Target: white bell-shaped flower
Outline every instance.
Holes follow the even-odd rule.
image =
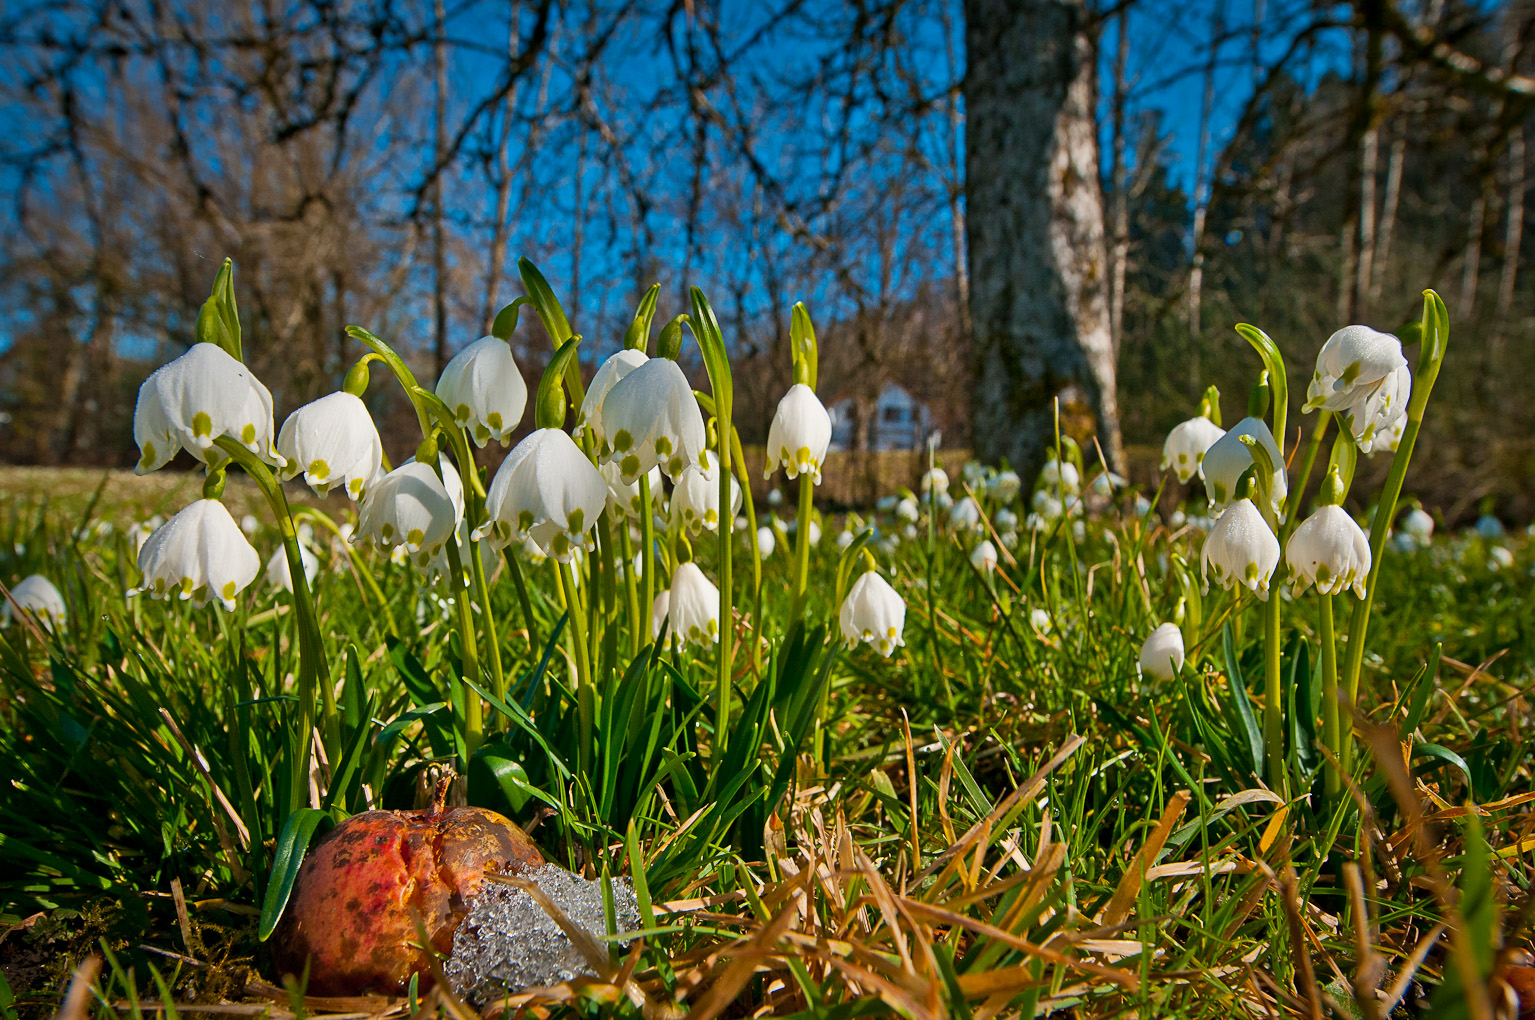
[[[669,616],[668,631],[682,642],[711,646],[718,642],[720,626],[719,608],[720,598],[718,589],[695,563],[688,561],[678,565],[673,574],[666,611]]]
[[[1399,441],[1405,422],[1408,403],[1411,395],[1412,377],[1410,370],[1404,364],[1371,388],[1357,401],[1342,412],[1342,416],[1361,451],[1369,454],[1379,445],[1384,446],[1390,443],[1392,435]]]
[[[1251,499],[1239,499],[1222,513],[1205,540],[1201,556],[1202,574],[1206,591],[1213,573],[1216,583],[1225,589],[1240,583],[1267,601],[1272,577],[1280,559],[1280,546],[1278,540]]]
[[[577,418],[577,428],[591,427],[598,438],[600,453],[605,456],[610,452],[603,424],[602,407],[607,395],[616,384],[633,371],[651,359],[641,350],[623,349],[608,357],[597,370],[586,390]]]
[[[983,486],[988,476],[989,469],[986,465],[979,461],[971,459],[962,464],[961,473],[963,481],[973,489]]]
[[[1062,490],[1069,496],[1077,494],[1080,489],[1080,475],[1075,465],[1069,461],[1063,463],[1053,458],[1046,462],[1039,477],[1039,484],[1056,494]]]
[[[947,473],[941,467],[933,467],[922,476],[919,488],[919,492],[925,496],[935,489],[940,492],[947,493],[950,483]]]
[[[1216,507],[1224,507],[1234,499],[1236,486],[1240,476],[1254,464],[1252,451],[1241,440],[1241,436],[1252,436],[1267,452],[1274,465],[1271,487],[1271,504],[1276,513],[1281,512],[1287,492],[1287,479],[1284,460],[1269,428],[1261,419],[1250,417],[1244,419],[1214,442],[1205,453],[1202,466],[1209,502]]]
[[[809,522],[808,537],[809,544],[813,547],[818,545],[822,535],[821,527],[818,521],[813,518]],[[799,522],[797,518],[788,522],[786,529],[788,535],[797,537]]]
[[[814,484],[821,483],[821,470],[831,438],[832,428],[830,416],[821,401],[808,385],[797,383],[791,387],[779,403],[771,422],[767,442],[764,478],[769,478],[781,463],[789,479],[795,479],[801,471],[810,473]]]
[[[1000,533],[999,538],[1001,545],[1006,549],[1010,551],[1014,551],[1018,548],[1019,542],[1019,536],[1016,530],[1007,530]]]
[[[904,601],[891,585],[876,571],[870,569],[854,582],[841,607],[839,617],[841,633],[848,648],[855,647],[861,640],[877,648],[882,656],[888,658],[896,647],[904,644],[902,637],[906,607]]]
[[[1066,513],[1066,508],[1053,493],[1045,489],[1039,489],[1034,492],[1031,502],[1031,508],[1035,514],[1047,522],[1052,522],[1058,519]]]
[[[992,497],[1002,503],[1009,503],[1018,496],[1022,485],[1020,476],[1010,469],[1004,469],[987,480],[986,487]]]
[[[646,360],[614,384],[602,401],[600,418],[607,459],[618,461],[624,481],[633,480],[657,465],[675,482],[688,467],[707,464],[705,445],[706,435],[702,413],[686,376],[676,363],[664,357]]]
[[[1318,355],[1314,376],[1308,388],[1305,410],[1343,411],[1362,402],[1372,390],[1398,371],[1408,367],[1398,338],[1363,325],[1350,325],[1337,330],[1324,344]]]
[[[1368,443],[1359,443],[1361,452],[1370,455],[1381,452],[1396,452],[1403,436],[1408,417],[1404,409],[1402,413],[1385,426],[1377,430]]]
[[[264,575],[265,582],[270,589],[275,590],[282,589],[292,594],[294,589],[292,575],[285,548],[280,544],[266,563]],[[319,569],[319,559],[304,545],[300,544],[300,557],[307,582],[312,585],[317,577]]]
[[[134,436],[142,455],[134,470],[143,475],[168,463],[180,449],[186,449],[193,457],[213,466],[228,458],[213,445],[215,439],[229,435],[274,468],[283,462],[273,445],[273,405],[271,395],[248,368],[214,343],[196,343],[184,354],[153,372],[140,387],[134,418]]]
[[[61,592],[50,580],[38,573],[24,578],[10,589],[11,599],[0,598],[0,620],[7,624],[11,622],[16,607],[32,614],[50,631],[56,623],[62,623],[66,618],[67,613],[65,601]]]
[[[1165,440],[1160,470],[1173,469],[1180,483],[1186,484],[1196,475],[1203,476],[1202,463],[1209,448],[1218,440],[1225,435],[1225,431],[1201,414],[1180,423],[1172,429]]]
[[[1314,583],[1321,595],[1332,595],[1352,588],[1358,598],[1364,598],[1372,559],[1368,538],[1351,516],[1339,505],[1325,505],[1297,526],[1288,543],[1286,554],[1294,579],[1294,593],[1299,595]]]
[[[1176,624],[1169,622],[1158,626],[1144,642],[1139,654],[1139,663],[1142,673],[1163,680],[1172,680],[1181,670],[1185,661],[1185,647],[1181,630]]]
[[[846,528],[838,534],[835,543],[839,550],[845,550],[853,544],[857,537],[852,530]]]
[[[454,415],[456,423],[467,431],[479,447],[483,447],[493,438],[504,447],[521,421],[527,402],[527,388],[507,342],[494,336],[485,336],[462,349],[446,365],[434,391]]]
[[[1035,632],[1042,636],[1050,632],[1053,628],[1053,621],[1048,611],[1043,608],[1036,607],[1030,610],[1030,625]]]
[[[677,477],[671,503],[671,517],[674,522],[681,522],[691,534],[705,529],[717,532],[721,515],[719,506],[720,488],[718,459],[713,459],[708,470],[695,466],[688,468]],[[733,519],[742,507],[743,497],[740,487],[732,475],[730,481],[731,505],[727,515]]]
[[[322,497],[337,485],[343,485],[348,496],[356,501],[381,471],[382,445],[378,430],[362,399],[350,393],[338,391],[300,407],[288,416],[279,434],[277,449],[286,462],[280,474],[285,481],[302,472],[305,482]]]
[[[985,574],[989,574],[996,569],[998,561],[998,553],[996,548],[990,540],[982,540],[972,551],[970,558],[971,566]]]
[[[760,559],[767,560],[772,554],[776,547],[776,537],[772,528],[765,526],[757,528],[757,542]]]
[[[979,506],[973,498],[967,496],[953,504],[949,512],[950,521],[952,526],[959,530],[966,531],[978,529],[981,525],[981,512]]]
[[[670,590],[666,589],[658,593],[653,600],[651,623],[651,633],[652,641],[659,639],[669,611],[670,599]]]
[[[261,558],[245,537],[223,503],[213,499],[198,499],[177,514],[147,538],[136,559],[143,578],[140,586],[127,592],[131,596],[146,592],[158,600],[175,595],[200,607],[218,598],[228,610],[233,608],[235,596],[254,581],[261,569]]]
[[[359,511],[359,520],[354,541],[371,540],[386,550],[403,549],[403,555],[420,567],[427,567],[463,518],[464,506],[462,482],[457,472],[447,460],[440,460],[442,478],[428,465],[411,458],[377,480],[367,489]]]
[[[612,512],[638,520],[643,513],[640,481],[636,479],[627,483],[623,480],[621,470],[615,462],[600,464],[599,471],[608,489],[607,505]],[[664,497],[661,471],[657,468],[652,468],[648,474],[653,507]]]
[[[992,523],[999,532],[1016,531],[1019,521],[1017,513],[1009,508],[1003,507],[992,516]]]
[[[1401,532],[1415,544],[1426,547],[1430,544],[1435,528],[1434,520],[1429,514],[1420,508],[1414,507],[1401,519]]]
[[[914,523],[919,519],[920,511],[917,501],[911,497],[904,497],[897,502],[894,508],[895,516],[901,520]]]
[[[498,547],[530,536],[546,553],[568,563],[574,549],[591,549],[591,532],[607,502],[610,491],[601,474],[569,436],[558,428],[537,429],[517,444],[498,469],[487,496],[486,509],[490,519],[474,533],[476,538],[490,537]]]

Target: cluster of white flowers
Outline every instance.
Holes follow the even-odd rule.
[[[1362,452],[1368,454],[1380,449],[1395,450],[1405,427],[1408,402],[1411,394],[1412,376],[1398,338],[1363,325],[1350,325],[1336,331],[1325,343],[1318,356],[1315,372],[1307,392],[1306,411],[1325,410],[1340,413]]]

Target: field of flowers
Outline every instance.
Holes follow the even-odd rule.
[[[755,505],[735,424],[728,350],[705,297],[661,325],[652,289],[617,353],[583,381],[579,338],[538,269],[522,263],[522,296],[428,388],[383,338],[352,328],[368,350],[338,391],[277,420],[268,390],[244,367],[232,270],[227,262],[197,323],[200,343],[144,381],[135,421],[144,484],[65,488],[16,472],[0,498],[0,763],[0,1016],[403,1015],[764,1016],[1514,1017],[1535,995],[1527,954],[1535,837],[1529,730],[1535,647],[1530,544],[1492,518],[1447,537],[1412,499],[1412,451],[1450,335],[1443,303],[1428,291],[1421,323],[1397,337],[1350,325],[1327,341],[1304,399],[1291,399],[1280,346],[1255,327],[1238,328],[1254,352],[1249,416],[1225,429],[1214,390],[1167,439],[1160,485],[1131,487],[1065,434],[1037,479],[973,462],[952,477],[935,467],[863,512],[823,517],[814,506],[831,427],[816,391],[818,349],[808,311],[793,309],[794,380],[771,423],[766,459],[779,487]],[[389,466],[365,399],[370,388],[403,387],[421,426],[414,458]],[[559,347],[548,366],[516,365],[505,340],[532,313]],[[474,452],[532,421],[496,472],[476,470]],[[1350,491],[1361,455],[1392,460],[1381,491]],[[701,351],[709,389],[696,392],[676,361],[685,344]],[[182,450],[207,465],[200,477],[161,471]],[[1166,495],[1174,478],[1200,496],[1180,507]]]

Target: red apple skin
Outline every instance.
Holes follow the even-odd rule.
[[[299,975],[310,965],[309,995],[403,994],[413,974],[420,974],[418,988],[425,991],[433,982],[428,955],[419,946],[418,915],[435,952],[449,953],[455,930],[484,882],[487,869],[500,873],[516,873],[543,865],[544,859],[530,838],[509,819],[481,808],[455,808],[442,811],[369,811],[347,818],[309,850],[298,876],[287,910],[273,941],[273,956],[281,973]]]

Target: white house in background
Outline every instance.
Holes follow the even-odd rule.
[[[878,451],[918,450],[927,437],[931,427],[931,415],[928,406],[916,400],[908,390],[894,382],[887,382],[879,394],[869,438],[872,449]],[[840,397],[827,406],[832,424],[831,450],[846,450],[852,448],[854,437],[854,400],[850,397]]]

